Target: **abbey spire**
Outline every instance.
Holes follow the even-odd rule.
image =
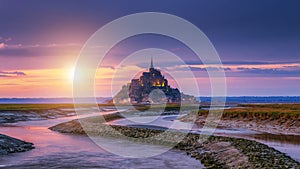
[[[153,59],[151,55],[151,58],[150,69],[154,69],[153,63]]]

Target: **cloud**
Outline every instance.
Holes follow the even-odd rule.
[[[226,74],[226,77],[281,77],[299,77],[300,71],[300,63],[287,63],[283,64],[260,64],[238,65],[202,65],[204,64],[196,65],[179,65],[168,67],[169,72],[170,71],[177,71],[181,72],[188,71],[192,71],[198,77],[207,77],[207,72],[214,72],[223,71],[223,69]]]
[[[27,50],[22,48],[12,48],[6,47],[8,46],[2,43],[3,45],[0,44],[0,57],[3,56],[27,56],[29,54],[31,53]]]
[[[296,76],[300,74],[300,67],[294,66],[293,67],[275,68],[268,69],[266,68],[247,68],[241,67],[237,68],[238,72],[244,74],[254,74],[260,76],[258,75],[266,76],[264,75],[271,76]]]
[[[6,46],[5,43],[0,43],[0,49],[6,48],[4,47]]]
[[[0,77],[11,77],[22,76],[26,76],[26,74],[24,72],[16,71],[11,72],[7,71],[0,71]]]
[[[264,61],[254,61],[256,60],[250,61],[242,61],[236,60],[238,61],[222,61],[221,63],[224,65],[271,65],[288,64],[295,64],[295,60],[294,62],[290,61],[274,61],[270,62]],[[186,64],[191,65],[198,65],[203,64],[200,60],[196,61],[192,61],[194,60],[190,61],[187,61]],[[219,62],[207,62],[207,65],[211,65],[220,64]]]
[[[0,57],[27,57],[46,56],[54,56],[60,54],[67,54],[71,53],[74,54],[78,54],[79,50],[81,47],[81,45],[72,43],[62,44],[52,44],[42,45],[38,44],[32,45],[25,45],[21,44],[11,45],[1,43],[0,46]],[[2,48],[1,49],[1,44],[2,44]]]
[[[15,83],[4,83],[0,85],[3,86],[16,86],[21,84]],[[0,75],[0,77],[1,77],[1,76]]]
[[[12,39],[10,37],[6,38],[0,36],[0,50],[5,48],[7,45],[6,43]]]
[[[203,67],[194,67],[190,66],[190,68],[189,66],[190,70],[195,71],[219,71],[223,70],[226,71],[230,71],[231,69],[232,68],[226,67],[212,67],[214,66],[206,67],[201,68]]]
[[[3,42],[7,42],[12,40],[12,38],[10,37],[6,37],[8,38],[2,37],[0,35],[0,41]]]

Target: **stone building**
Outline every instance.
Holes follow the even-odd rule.
[[[138,104],[167,103],[180,103],[183,97],[185,101],[192,102],[196,102],[196,99],[192,96],[186,95],[180,92],[177,88],[173,88],[168,84],[168,80],[163,76],[160,70],[154,68],[153,63],[153,59],[151,58],[150,66],[147,72],[143,72],[141,76],[137,79],[132,79],[129,84],[123,86],[121,91],[114,98],[114,102],[123,104],[126,103]]]

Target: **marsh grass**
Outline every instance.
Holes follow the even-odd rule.
[[[151,107],[151,110],[156,111],[164,110],[165,111],[172,111],[189,110],[197,110],[199,109],[199,105],[195,104],[186,104],[180,105],[182,104],[168,103],[170,104],[162,105],[151,105],[153,106],[147,105],[134,105],[134,108],[139,111],[146,111],[150,109]]]
[[[74,104],[69,103],[71,104],[0,104],[0,111],[40,111],[44,110],[61,109],[74,109]],[[172,111],[187,110],[197,110],[197,105],[189,104],[184,105],[176,104],[169,104],[165,105],[153,105],[151,106],[151,110],[157,111],[161,110],[168,111]],[[146,111],[150,109],[150,105],[134,105],[134,108],[138,111]],[[98,104],[98,106],[102,108],[109,107],[115,107],[115,105],[110,103],[106,104]],[[90,107],[95,106],[94,104],[76,104],[76,107]]]
[[[253,119],[268,120],[285,119],[296,120],[300,120],[300,104],[239,104],[237,108],[233,108],[224,110],[223,114],[223,118],[244,118]],[[198,112],[198,116],[205,116],[208,114],[208,110],[199,110]]]
[[[74,104],[68,103],[70,104],[0,104],[0,111],[25,111],[38,110],[42,110],[59,109],[64,109],[62,108],[72,109],[74,108]],[[90,107],[95,106],[92,104],[77,104],[76,107]],[[99,107],[112,106],[114,106],[111,104],[98,104]]]
[[[18,111],[24,110],[22,111],[35,110],[47,110],[51,109],[66,108],[74,108],[73,104],[0,104],[0,111],[5,111],[5,110],[14,111]]]

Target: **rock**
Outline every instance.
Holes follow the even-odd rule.
[[[3,155],[11,153],[19,152],[23,152],[28,151],[32,149],[34,149],[34,147],[32,143],[27,142],[8,136],[1,134],[0,135],[0,155]]]

